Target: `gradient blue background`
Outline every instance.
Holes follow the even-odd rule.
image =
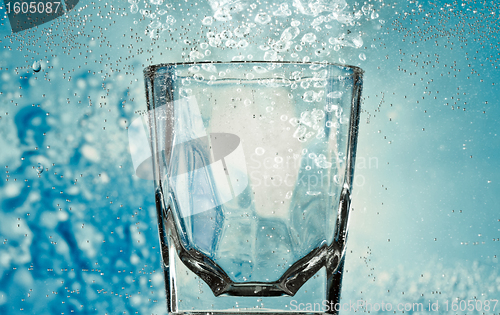
[[[146,65],[186,60],[191,48],[196,47],[202,18],[213,13],[208,3],[180,2],[161,3],[175,19],[173,35],[153,41],[144,33],[149,20],[130,12],[130,4],[124,1],[83,1],[64,17],[12,36],[7,18],[0,19],[0,285],[0,314],[165,314],[163,281],[159,254],[152,182],[135,177],[128,146],[127,126],[146,108],[142,72]],[[454,301],[499,299],[500,210],[499,71],[499,25],[500,5],[494,2],[451,1],[413,2],[402,1],[378,7],[379,19],[358,26],[363,33],[363,47],[331,52],[327,60],[361,66],[365,71],[356,174],[342,299],[347,302],[394,303],[450,303]],[[231,58],[231,50],[215,50],[205,60],[227,60]],[[254,34],[246,52],[259,57],[258,36]],[[42,71],[34,73],[31,66],[35,60],[42,60]],[[451,313],[442,309],[438,312],[404,312],[410,314]],[[0,2],[0,17],[6,14]],[[366,60],[358,58],[364,52]]]

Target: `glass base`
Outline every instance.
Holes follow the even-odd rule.
[[[164,265],[167,305],[169,314],[219,314],[223,315],[236,314],[288,314],[292,315],[305,314],[339,314],[333,307],[339,302],[344,261],[343,257],[336,265],[335,272],[328,272],[325,265],[311,276],[293,295],[260,295],[242,296],[226,294],[215,296],[211,288],[200,274],[195,273],[186,265],[184,260],[178,255],[182,253],[172,239],[172,229],[167,228],[169,222],[173,222],[173,217],[165,221],[166,213],[163,209],[161,199],[158,195],[157,209],[159,217],[159,228]]]
[[[170,314],[228,315],[233,314],[288,314],[292,315],[309,314],[339,314],[331,305],[336,305],[340,299],[342,274],[344,261],[343,259],[338,270],[333,276],[333,280],[327,281],[326,267],[321,269],[307,282],[302,286],[294,296],[255,296],[247,297],[224,295],[216,297],[210,288],[201,278],[186,267],[171,246],[170,251],[170,267],[165,267],[166,296]],[[328,309],[325,305],[329,305]]]

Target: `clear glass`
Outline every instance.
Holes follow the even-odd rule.
[[[307,314],[335,313],[339,301],[353,176],[363,70],[356,67],[324,63],[250,62],[204,63],[165,64],[148,67],[145,72],[148,113],[160,239],[164,264],[168,311],[174,314],[282,313]]]

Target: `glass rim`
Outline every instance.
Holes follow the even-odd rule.
[[[151,74],[155,72],[159,69],[169,66],[180,66],[178,65],[186,66],[191,65],[214,64],[228,65],[231,64],[283,64],[306,65],[325,65],[335,66],[341,68],[347,68],[352,69],[355,75],[362,75],[365,71],[361,68],[357,66],[343,64],[339,63],[325,62],[312,62],[290,61],[256,61],[253,60],[249,61],[203,61],[181,62],[163,63],[147,66],[143,71],[145,75]]]

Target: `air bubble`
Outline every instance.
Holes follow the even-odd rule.
[[[284,3],[282,3],[277,11],[276,11],[272,13],[276,16],[290,16],[292,13],[293,12],[289,9],[288,4]]]
[[[165,21],[167,25],[171,25],[175,23],[176,21],[176,19],[171,15],[170,15],[166,17],[166,21]]]
[[[193,73],[199,72],[200,71],[200,67],[196,65],[189,67],[189,69],[188,70]]]
[[[293,137],[300,140],[303,140],[305,135],[307,131],[306,127],[303,125],[299,125],[295,132],[294,131]]]
[[[257,147],[255,150],[255,153],[260,156],[264,154],[265,153],[265,149],[261,147]]]
[[[239,27],[235,29],[234,34],[238,37],[243,37],[248,34],[249,34],[251,30],[250,27],[246,26],[239,26]]]
[[[202,69],[208,72],[212,72],[216,73],[217,71],[216,67],[212,64],[204,64],[200,67],[202,67]]]
[[[196,73],[198,74],[194,74],[193,76],[194,80],[200,82],[204,80],[204,76],[200,74]]]
[[[308,33],[303,36],[301,41],[307,43],[311,43],[315,41],[316,39],[316,35],[312,33]]]
[[[254,66],[253,68],[255,72],[259,73],[260,74],[267,72],[267,69],[261,66]]]
[[[212,16],[208,16],[206,17],[202,20],[202,24],[207,25],[211,25],[213,22],[213,18]]]
[[[35,72],[39,72],[41,69],[41,62],[37,60],[36,62],[35,60],[32,66],[33,71]]]
[[[317,191],[307,191],[306,193],[307,195],[316,196],[321,194],[321,192]]]
[[[264,60],[267,61],[277,61],[278,59],[278,55],[276,51],[266,51],[264,54]]]
[[[340,177],[338,175],[334,175],[334,182],[337,184],[341,184],[340,181]]]
[[[343,93],[342,91],[333,91],[335,92],[331,92],[327,94],[327,97],[330,98],[341,98],[341,97]]]
[[[270,22],[271,21],[271,17],[266,13],[265,12],[261,12],[257,14],[255,18],[255,22],[261,24],[266,24]]]
[[[135,3],[131,5],[130,8],[130,12],[133,14],[137,13],[139,9],[137,4]],[[136,22],[138,21],[133,21]]]

